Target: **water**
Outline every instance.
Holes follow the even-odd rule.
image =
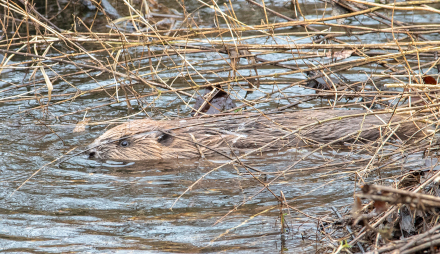
[[[21,69],[2,73],[0,79],[0,216],[0,250],[10,253],[30,253],[89,252],[93,253],[198,252],[271,252],[292,253],[313,252],[322,247],[316,244],[316,220],[291,210],[283,209],[289,232],[281,233],[279,201],[268,191],[263,189],[260,182],[241,167],[226,166],[209,174],[189,191],[185,191],[205,174],[226,161],[219,159],[149,163],[126,163],[90,160],[84,155],[78,155],[60,164],[47,164],[75,148],[74,153],[81,150],[109,127],[107,120],[145,117],[145,113],[156,119],[167,117],[188,117],[190,109],[172,93],[166,93],[129,100],[134,109],[128,110],[122,89],[116,98],[113,76],[95,71],[73,75],[54,81],[50,110],[41,109],[47,102],[47,91],[40,72],[36,72],[36,85],[23,85],[35,82],[29,79],[31,73]],[[351,204],[355,179],[349,172],[350,160],[364,158],[360,155],[350,155],[349,151],[335,151],[330,150],[312,154],[295,168],[306,168],[320,165],[331,159],[335,162],[348,162],[343,166],[315,169],[282,176],[268,187],[277,195],[283,194],[291,206],[314,218],[328,218],[331,206],[342,207]],[[286,169],[310,150],[300,150],[256,155],[244,161],[265,172],[276,172]],[[272,76],[287,71],[270,65],[258,69],[259,75],[269,75],[262,83],[261,90],[249,95],[248,99],[254,99],[272,91],[275,80],[279,89],[304,78],[302,73]],[[187,58],[198,71],[220,68],[217,64],[226,65],[216,52],[191,54]],[[261,11],[243,1],[234,1],[233,6],[239,19],[248,24],[259,24],[263,16]],[[280,100],[259,104],[257,109],[264,110],[290,104],[284,97],[312,93],[304,88],[291,87],[283,95],[275,94],[271,98],[281,97]],[[264,37],[250,38],[245,42],[259,44],[279,42],[285,44],[287,39],[311,42],[301,36],[290,35],[273,38]],[[187,87],[189,78],[174,79],[179,71],[168,70],[159,75],[175,88]],[[321,17],[325,6],[319,2],[306,2],[304,10],[308,19]],[[72,65],[57,64],[46,70],[49,76],[73,74],[79,70]],[[343,72],[349,80],[362,80],[366,77],[361,71],[373,72],[370,65]],[[212,10],[204,8],[200,10],[199,22],[208,27],[213,25]],[[293,11],[285,7],[289,2],[266,2],[274,10],[290,16]],[[72,98],[79,90],[85,91],[109,85],[109,91],[113,98],[100,91]],[[213,82],[229,77],[227,72],[205,73],[204,78]],[[85,118],[92,119],[84,132],[74,133],[75,124]],[[351,25],[363,24],[380,27],[376,21],[364,18],[356,19],[350,18]],[[134,47],[123,52],[133,58],[139,57],[146,48]],[[261,56],[268,60],[293,57],[287,52]],[[160,61],[152,58],[153,65],[173,67],[174,63],[167,57]],[[151,93],[150,87],[139,83],[133,86],[140,95]],[[432,15],[426,14],[413,22],[420,24],[431,22]],[[320,105],[320,99],[301,104],[300,109]],[[386,42],[389,35],[374,35],[375,42]],[[259,180],[267,183],[274,179],[273,173],[267,177],[255,175]],[[54,47],[66,53],[72,53],[60,43],[54,43]],[[295,27],[276,30],[279,33],[303,30]],[[148,66],[148,60],[134,61],[135,66]],[[193,81],[202,85],[207,81],[194,75]],[[397,20],[406,20],[408,14],[396,13]],[[87,64],[88,57],[82,56],[74,60]],[[176,64],[184,63],[180,57],[172,56]],[[343,40],[357,42],[356,38],[343,36]],[[236,97],[243,97],[246,92],[236,90]],[[23,57],[15,56],[13,62],[25,61]],[[198,5],[195,0],[187,5],[192,9]],[[94,55],[102,59],[108,55],[101,52]],[[176,8],[175,3],[170,1],[163,4]],[[149,67],[145,67],[140,73],[149,73]],[[439,35],[427,35],[435,41]],[[151,48],[158,53],[162,47]],[[249,75],[249,71],[243,70],[242,75]],[[100,15],[97,25],[104,20]],[[359,39],[372,38],[367,35]],[[85,15],[93,17],[90,11]],[[305,62],[298,62],[303,68]],[[382,67],[373,71],[380,72]]]
[[[209,175],[198,185],[185,195],[169,210],[176,200],[193,182],[219,163],[192,161],[153,165],[144,163],[112,164],[76,159],[59,167],[48,167],[43,170],[10,197],[11,193],[20,185],[23,180],[36,170],[38,162],[30,163],[35,158],[31,157],[29,161],[20,163],[30,169],[4,167],[1,181],[3,205],[0,211],[2,224],[0,232],[2,249],[10,251],[29,251],[58,252],[70,250],[100,252],[131,250],[149,250],[183,252],[232,250],[276,250],[282,247],[296,252],[310,246],[311,240],[302,240],[302,235],[311,235],[315,229],[313,223],[296,214],[287,215],[291,232],[285,236],[280,235],[277,202],[272,195],[265,191],[250,200],[218,224],[213,224],[237,205],[253,196],[262,187],[252,177],[237,175],[237,171],[231,167],[220,170]],[[332,184],[315,192],[307,193],[314,188],[318,188],[333,177],[320,177],[319,173],[305,173],[284,177],[270,188],[276,193],[282,192],[288,200],[293,199],[290,204],[298,209],[317,215],[325,212],[324,207],[349,201],[349,196],[340,196],[341,190],[351,192],[351,183],[340,179],[337,185]],[[282,156],[272,158],[253,158],[250,162],[258,159],[259,170],[271,170],[286,167],[294,158],[287,153]],[[280,246],[281,236],[286,238],[284,246]]]

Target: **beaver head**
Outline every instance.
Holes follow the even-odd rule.
[[[166,131],[172,127],[161,123],[160,121],[146,120],[138,120],[130,122],[114,127],[106,132],[89,145],[88,153],[91,158],[123,160],[160,160],[170,152],[172,152],[172,145],[174,141],[174,137],[170,131]]]

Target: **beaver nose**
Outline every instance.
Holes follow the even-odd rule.
[[[89,153],[89,158],[94,158],[96,154],[96,152],[93,148],[93,150],[90,150]]]

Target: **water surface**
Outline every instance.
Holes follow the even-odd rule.
[[[350,172],[354,166],[350,161],[365,158],[347,149],[321,151],[311,155],[294,168],[308,168],[328,163],[346,163],[335,167],[323,167],[319,169],[299,171],[281,176],[269,186],[275,195],[283,195],[292,207],[302,212],[279,208],[277,199],[267,190],[262,190],[261,183],[240,166],[226,166],[207,175],[189,191],[185,193],[188,187],[207,173],[227,161],[221,158],[187,161],[183,160],[157,163],[97,161],[80,154],[60,164],[45,165],[74,149],[73,153],[80,151],[111,126],[106,121],[121,118],[120,123],[129,119],[150,117],[156,119],[171,117],[189,117],[190,109],[172,93],[144,97],[140,100],[130,99],[133,108],[129,110],[122,91],[111,99],[104,91],[87,94],[64,101],[79,90],[84,91],[104,86],[116,89],[113,76],[95,71],[74,75],[55,81],[49,109],[40,106],[47,103],[47,92],[41,73],[36,73],[36,85],[22,85],[33,82],[26,70],[10,70],[1,73],[0,131],[0,250],[10,253],[52,253],[67,252],[117,253],[172,252],[187,253],[202,252],[272,252],[291,253],[314,252],[322,247],[316,243],[317,226],[315,218],[325,219],[333,215],[330,206],[340,208],[351,204],[356,179]],[[266,183],[274,179],[275,173],[284,170],[310,151],[305,149],[293,150],[251,156],[244,161],[260,170],[273,173],[267,176],[256,174],[257,178]],[[174,79],[178,75],[185,75],[195,69],[166,71],[166,66],[173,67],[184,62],[179,56],[151,60],[164,71],[159,75],[175,88],[185,87],[191,82],[203,84],[208,80],[213,82],[228,78],[229,72],[218,71],[197,76]],[[258,69],[259,75],[268,75],[262,82],[261,89],[246,97],[251,100],[305,78],[303,73],[283,74],[285,69],[267,65]],[[192,62],[197,71],[218,70],[220,65],[227,65],[218,53],[207,52],[189,55],[186,60]],[[233,1],[233,7],[238,18],[247,24],[259,24],[264,16],[261,11],[243,1]],[[256,105],[259,110],[273,109],[292,102],[284,97],[313,93],[301,87],[291,87],[281,93],[275,93],[271,97],[280,99]],[[299,35],[279,35],[275,37],[253,37],[242,42],[261,44],[285,43],[293,40],[310,43],[310,39]],[[343,76],[352,81],[366,80],[365,73],[379,73],[384,67],[369,65],[342,72]],[[303,10],[309,19],[330,15],[331,10],[319,2],[305,1]],[[371,43],[387,42],[392,37],[388,34],[340,38],[351,43],[367,40]],[[54,64],[48,75],[66,75],[79,71],[74,65]],[[212,9],[201,8],[197,22],[206,27],[214,25]],[[268,6],[290,17],[294,16],[288,2],[269,1]],[[352,25],[384,27],[374,20],[361,17],[346,20]],[[73,133],[74,125],[84,118],[90,118],[90,125],[83,132]],[[428,24],[437,18],[431,14],[425,14],[411,20],[415,24]],[[268,60],[293,57],[288,51],[261,56]],[[317,61],[331,61],[323,58],[286,62],[303,67]],[[148,86],[136,83],[134,87],[141,96],[152,92]],[[300,104],[298,108],[308,108],[325,104],[321,99]],[[145,51],[144,47],[135,47],[125,52],[134,58]],[[280,226],[280,214],[284,214],[289,229],[283,233]],[[278,29],[276,33],[304,31],[301,27]],[[396,19],[409,22],[407,13],[396,12]],[[235,88],[232,93],[238,99],[244,97],[245,91]],[[195,0],[187,3],[191,10],[199,6]],[[134,61],[137,66],[148,65],[148,60]],[[88,62],[87,55],[74,59],[79,62]],[[163,1],[167,6],[177,8],[173,1]],[[23,57],[15,56],[13,62],[25,61]],[[249,75],[254,70],[242,70],[241,75]],[[53,46],[70,53],[61,44]],[[437,41],[438,34],[426,36]],[[400,172],[400,167],[384,175]],[[146,66],[139,74],[150,72]],[[106,58],[105,52],[95,57]],[[271,15],[272,22],[280,19]],[[26,96],[42,98],[29,100]],[[231,39],[229,34],[222,39]],[[163,49],[152,47],[158,52]],[[202,46],[207,42],[200,40]]]

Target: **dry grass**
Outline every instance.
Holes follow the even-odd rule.
[[[55,118],[62,121],[70,115],[81,121],[88,112],[98,112],[114,105],[124,105],[130,112],[125,118],[144,113],[159,118],[174,116],[187,117],[193,109],[194,98],[200,95],[205,87],[216,87],[230,94],[239,106],[228,111],[240,114],[250,112],[263,114],[292,109],[300,109],[320,104],[322,108],[364,108],[365,110],[406,114],[407,121],[422,120],[432,124],[434,133],[414,143],[390,143],[389,139],[394,129],[390,128],[375,145],[353,146],[351,153],[366,155],[363,159],[343,162],[330,160],[323,164],[307,168],[296,167],[300,162],[328,147],[331,143],[316,148],[288,167],[277,172],[253,172],[240,161],[241,156],[215,168],[207,174],[229,164],[241,166],[261,184],[261,192],[269,190],[280,205],[266,210],[278,208],[298,212],[283,195],[272,192],[271,185],[283,176],[321,168],[350,168],[340,177],[354,176],[359,184],[384,181],[379,172],[404,164],[409,156],[432,156],[438,147],[435,138],[440,103],[437,96],[440,89],[438,82],[427,84],[424,78],[428,75],[438,80],[440,42],[427,39],[440,32],[440,25],[435,23],[423,26],[402,22],[393,18],[398,11],[411,11],[413,16],[429,14],[438,15],[439,11],[427,4],[438,6],[439,0],[410,1],[385,4],[353,0],[348,0],[331,3],[346,8],[346,13],[330,15],[321,13],[314,19],[305,19],[303,5],[295,1],[292,7],[299,19],[291,18],[269,8],[263,3],[247,1],[262,16],[259,24],[245,24],[230,1],[219,7],[215,1],[197,1],[198,7],[191,13],[181,4],[181,13],[150,0],[134,5],[128,0],[124,0],[127,16],[117,18],[104,14],[106,23],[86,22],[75,16],[71,29],[64,30],[49,21],[58,16],[48,17],[24,0],[15,1],[1,0],[0,29],[5,32],[0,38],[0,53],[4,55],[0,65],[0,71],[20,70],[27,74],[20,83],[1,79],[5,83],[0,90],[2,105],[33,102],[39,105],[21,108],[16,114],[43,111],[49,120]],[[355,230],[356,238],[349,243],[353,247],[367,232],[376,234],[376,249],[385,243],[378,240],[381,233],[377,227],[403,204],[395,204],[384,214],[369,218],[370,225]],[[352,17],[379,21],[385,28],[362,25],[349,25],[339,21]],[[338,252],[347,250],[346,246],[336,247],[330,233],[320,241],[323,246],[328,243],[333,247],[324,250],[328,252]],[[434,181],[432,177],[404,187],[418,193]],[[72,101],[90,101],[69,112],[51,112],[53,108],[68,108]],[[178,108],[155,107],[163,101],[164,96],[178,101]],[[215,24],[211,27],[203,24],[200,9],[208,10]],[[109,118],[100,121],[93,119],[81,122],[82,127],[122,120]],[[401,188],[400,181],[414,172],[403,172],[392,177],[395,188]],[[389,36],[389,43],[361,40],[367,36]],[[80,76],[82,81],[85,75],[92,85],[85,87],[73,82]],[[61,6],[57,15],[67,15],[68,6]],[[260,174],[276,176],[269,181],[261,181]],[[350,81],[344,76],[353,74],[363,79]],[[311,87],[310,80],[316,80],[322,85]],[[433,221],[425,231],[437,223],[438,215]],[[106,13],[100,5],[95,13]],[[244,201],[231,210],[229,214],[248,201]],[[364,211],[372,204],[368,204],[358,209]],[[370,180],[369,175],[377,175],[377,179]],[[96,101],[85,98],[98,97]],[[330,81],[324,84],[318,79]],[[208,54],[212,59],[202,58]],[[333,170],[328,174],[339,174]]]

